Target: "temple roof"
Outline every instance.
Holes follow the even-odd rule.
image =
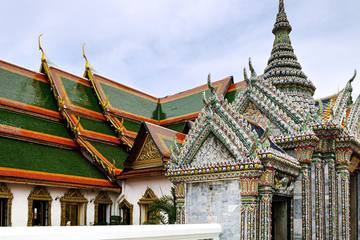
[[[123,173],[117,177],[120,179],[124,179],[141,175],[153,176],[163,174],[166,164],[170,158],[171,152],[171,146],[176,143],[182,145],[186,135],[161,126],[146,122],[142,122],[141,127],[129,156],[125,162],[125,169]]]
[[[71,132],[67,129],[66,124],[57,110],[57,105],[53,96],[51,95],[50,84],[45,75],[33,72],[11,64],[0,61],[0,82],[1,86],[0,93],[0,176],[11,181],[22,182],[44,183],[56,186],[70,186],[98,188],[119,188],[111,182],[105,174],[100,171],[85,157],[81,154],[78,146],[74,140]]]

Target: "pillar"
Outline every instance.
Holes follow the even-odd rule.
[[[264,240],[272,240],[272,199],[273,195],[274,173],[274,169],[267,169],[262,175],[260,180],[259,191],[259,239]]]
[[[299,161],[301,165],[301,173],[299,177],[301,180],[301,216],[302,230],[301,234],[295,231],[294,234],[295,239],[312,240],[312,183],[311,168],[312,156],[314,149],[315,145],[304,145],[295,149],[296,157]]]
[[[176,182],[175,185],[175,191],[176,215],[176,224],[185,224],[185,183],[183,182]]]
[[[338,239],[349,240],[350,238],[350,207],[349,209],[350,201],[350,194],[349,190],[350,186],[350,174],[348,168],[352,151],[350,148],[342,148],[336,150],[336,182],[338,190],[337,193],[338,215]]]
[[[325,153],[327,154],[323,154],[323,159],[326,164],[327,168],[327,182],[326,186],[327,190],[326,192],[328,200],[327,202],[326,211],[327,215],[326,216],[327,227],[326,238],[330,240],[332,240],[336,239],[337,233],[338,220],[337,201],[337,196],[336,177],[335,158],[335,154],[333,153]]]
[[[241,203],[242,201],[241,210],[241,227],[240,225],[241,231],[241,239],[244,240],[248,240],[257,239],[257,233],[258,211],[258,207],[257,198],[253,196],[241,196]]]
[[[323,161],[321,158],[321,154],[319,153],[314,153],[313,156],[312,164],[314,175],[314,179],[315,181],[313,185],[314,187],[314,193],[315,193],[313,201],[314,205],[313,205],[315,213],[315,230],[315,239],[325,239],[325,193],[324,170],[324,166]]]

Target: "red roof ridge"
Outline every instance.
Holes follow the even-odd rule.
[[[122,88],[126,88],[128,90],[133,91],[141,95],[144,95],[153,99],[156,101],[157,101],[160,99],[156,97],[144,92],[134,88],[118,82],[114,81],[109,78],[97,73],[93,73],[93,76],[101,78],[101,80],[104,80],[110,83],[111,84],[117,85]]]
[[[91,84],[90,80],[87,79],[83,77],[79,76],[75,74],[59,68],[54,66],[49,66],[50,70],[53,69],[56,71],[58,71],[65,74],[70,76],[76,79],[76,80],[80,80],[78,82],[88,85],[92,86],[91,85]],[[81,82],[84,81],[86,82]],[[71,80],[73,80],[72,78]]]
[[[246,80],[241,80],[243,81],[240,81],[236,83],[231,84],[228,90],[228,92],[236,90],[241,86],[244,85],[245,88],[247,85],[247,84]]]
[[[185,95],[189,93],[199,91],[205,88],[208,89],[207,84],[202,84],[202,85],[179,92],[172,95],[170,95],[160,98],[160,103],[168,101],[175,100],[179,98],[181,98]],[[227,82],[229,82],[233,80],[233,76],[229,76],[222,79],[212,82],[213,85],[221,85]]]
[[[19,69],[19,70],[24,72],[24,74],[32,74],[36,77],[42,80],[46,80],[46,78],[45,74],[31,70],[27,68],[11,63],[0,59],[0,66],[8,66],[10,67]],[[47,80],[46,82],[48,82]]]

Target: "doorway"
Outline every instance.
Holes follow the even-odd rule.
[[[8,215],[8,199],[6,198],[0,198],[0,226],[8,226],[8,221],[7,223]]]
[[[79,204],[75,203],[69,203],[65,205],[67,206],[66,207],[65,222],[67,226],[75,226],[80,225],[79,216],[79,208],[80,208]]]
[[[288,197],[280,196],[276,196],[276,194],[273,198],[272,207],[272,239],[275,240],[289,240],[292,238],[290,237],[291,231],[290,233],[291,225],[291,202],[292,198]]]
[[[33,200],[32,209],[32,226],[47,226],[48,224],[48,216],[49,218],[48,210],[48,206],[49,202],[47,201],[37,200]]]

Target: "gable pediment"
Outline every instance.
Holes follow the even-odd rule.
[[[204,102],[205,106],[187,136],[184,144],[179,148],[175,145],[171,156],[172,160],[171,162],[172,166],[179,165],[191,165],[196,164],[196,167],[218,162],[232,162],[245,163],[257,161],[256,156],[250,154],[258,137],[257,133],[253,131],[251,125],[241,116],[234,111],[226,101],[218,97],[210,83],[208,84],[211,91],[211,95],[207,100],[204,96]]]
[[[127,166],[132,169],[141,169],[145,168],[158,167],[163,165],[163,161],[162,156],[154,141],[150,136],[148,133],[143,144],[137,156],[133,162],[129,162],[128,161]]]
[[[210,133],[199,149],[193,158],[190,162],[190,165],[193,166],[223,162],[234,162],[235,159],[233,155],[226,147],[216,135],[211,132]]]

